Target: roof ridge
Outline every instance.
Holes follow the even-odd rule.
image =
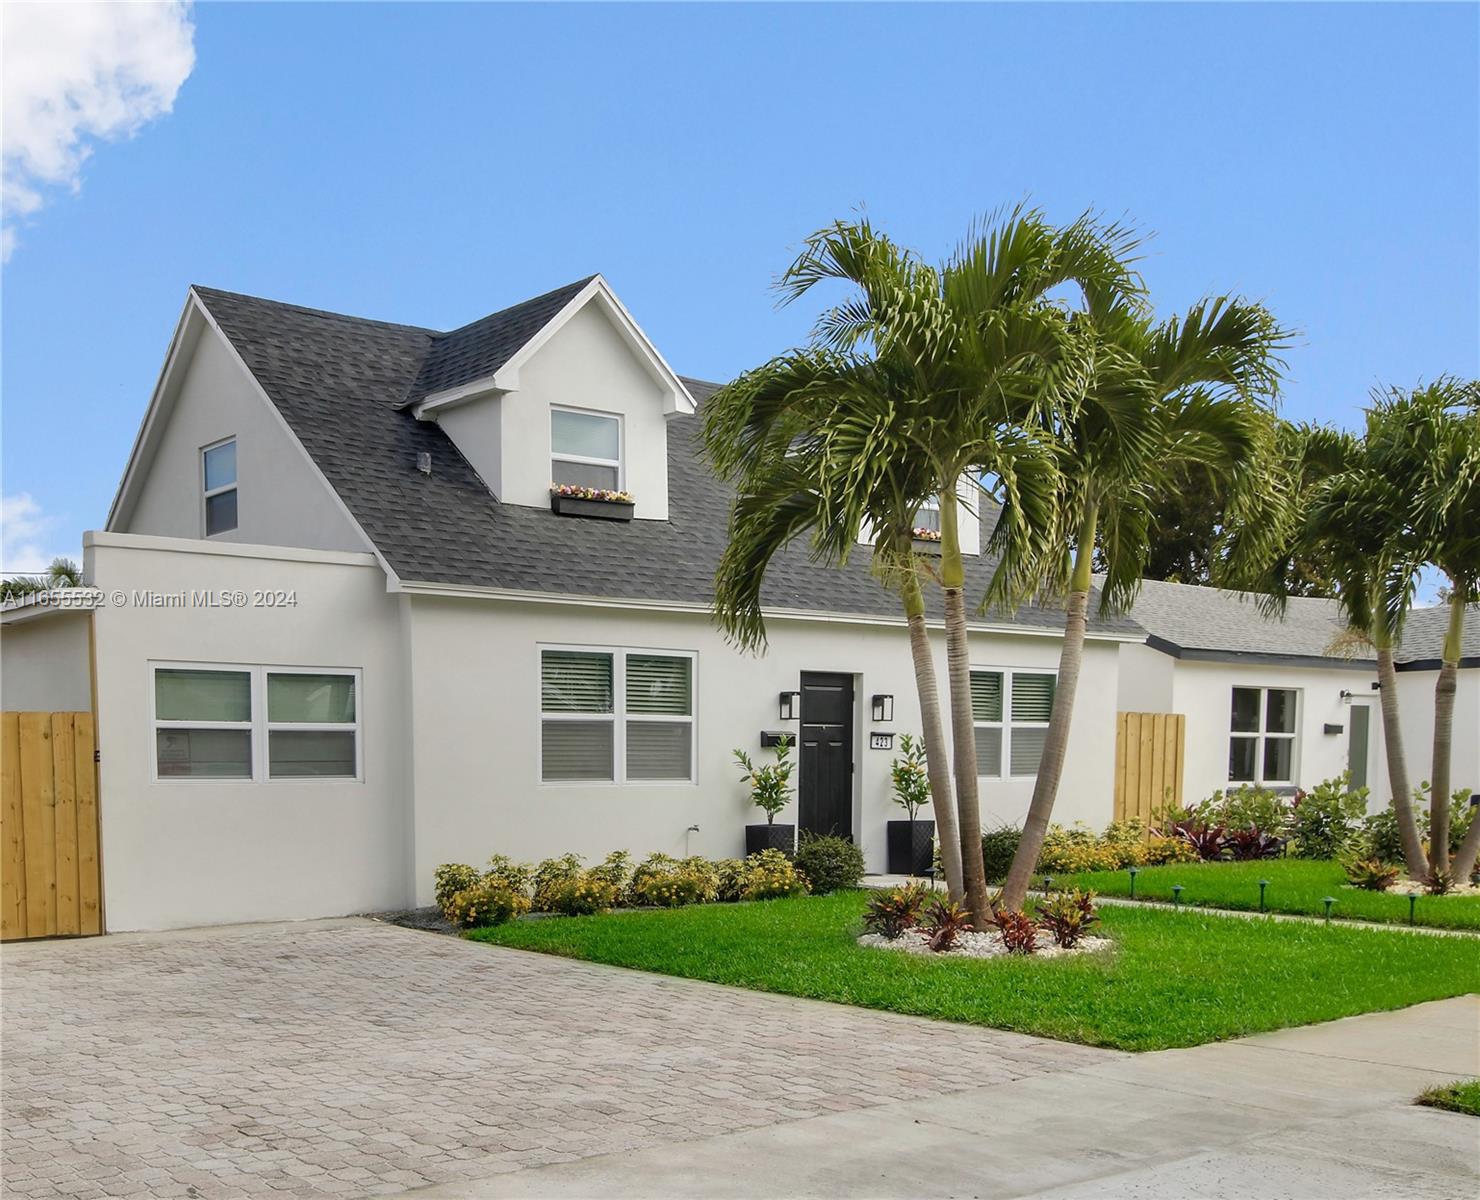
[[[434,332],[434,336],[439,339],[453,336],[481,323],[508,313],[512,310],[544,301],[562,292],[570,290],[580,291],[600,275],[598,271],[581,279],[552,288],[541,294],[523,299],[483,315],[452,329]]]
[[[213,295],[222,297],[245,300],[317,316],[356,323],[405,330],[435,336],[439,332],[428,327],[388,321],[302,305],[276,299],[197,284],[189,284],[190,291],[203,296]]]

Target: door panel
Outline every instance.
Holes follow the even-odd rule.
[[[801,680],[799,823],[801,831],[852,838],[853,709],[854,703],[852,676],[844,674],[803,673]]]
[[[1350,776],[1349,786],[1353,789],[1367,786],[1370,739],[1371,705],[1353,703],[1350,710],[1350,725],[1348,759],[1348,769]]]

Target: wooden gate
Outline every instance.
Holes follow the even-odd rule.
[[[5,712],[0,715],[0,879],[0,940],[60,935],[101,934],[98,799],[94,716],[88,712]]]
[[[1155,813],[1171,803],[1181,804],[1183,796],[1183,768],[1185,744],[1185,715],[1173,713],[1119,712],[1117,718],[1114,811],[1115,821],[1137,818],[1149,823]]]

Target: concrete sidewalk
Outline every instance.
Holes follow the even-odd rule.
[[[1480,997],[1471,996],[1190,1049],[1121,1057],[1080,1069],[982,1087],[927,1104],[886,1102],[866,1109],[533,1169],[470,1184],[416,1191],[417,1197],[916,1197],[1236,1197],[1240,1200],[1394,1198],[1448,1200],[1480,1194],[1480,1120],[1412,1106],[1412,1097],[1432,1084],[1480,1074]]]

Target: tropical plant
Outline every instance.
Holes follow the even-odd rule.
[[[971,913],[963,905],[945,898],[937,897],[926,907],[921,924],[926,937],[928,947],[932,952],[944,953],[954,948],[961,935],[972,929]]]
[[[745,750],[737,749],[733,752],[735,760],[742,770],[741,781],[749,785],[751,802],[765,812],[768,824],[774,823],[775,816],[785,809],[792,799],[791,779],[796,763],[789,758],[790,742],[787,735],[782,734],[777,740],[774,750],[775,762],[757,767]]]
[[[894,759],[891,764],[891,775],[894,802],[904,808],[911,822],[916,821],[919,810],[931,801],[925,746],[922,740],[915,739],[910,733],[903,733],[900,739],[901,756]]]
[[[1431,869],[1430,875],[1425,885],[1426,890],[1430,895],[1439,896],[1447,895],[1453,890],[1457,881],[1453,872],[1447,868],[1441,870],[1436,868]]]
[[[1399,874],[1399,867],[1372,857],[1344,857],[1340,861],[1349,883],[1356,887],[1373,891],[1382,891],[1397,881]]]
[[[998,930],[1006,950],[1010,953],[1026,955],[1037,951],[1037,927],[1033,919],[1020,909],[998,908],[992,913],[991,922]]]
[[[896,940],[907,930],[916,926],[931,892],[921,884],[911,884],[875,892],[869,897],[863,918],[865,928],[890,940]]]
[[[1209,824],[1194,817],[1174,823],[1162,831],[1166,834],[1179,838],[1192,849],[1201,861],[1215,861],[1225,857],[1227,831],[1223,825]]]
[[[1295,856],[1313,859],[1334,859],[1347,849],[1359,831],[1365,814],[1369,792],[1367,788],[1350,789],[1348,775],[1344,773],[1339,777],[1323,781],[1308,791],[1301,790],[1296,793],[1289,821]]]
[[[1224,836],[1223,845],[1227,857],[1235,861],[1252,861],[1279,857],[1286,844],[1286,837],[1252,824],[1247,827],[1227,830]]]
[[[1093,893],[1081,890],[1059,892],[1039,904],[1037,911],[1038,925],[1049,932],[1058,946],[1067,949],[1074,948],[1090,927],[1099,920],[1093,900]]]
[[[865,865],[861,850],[851,839],[803,832],[794,859],[795,868],[807,879],[814,894],[825,894],[844,888],[856,887],[864,875]]]
[[[39,575],[20,575],[0,580],[0,602],[14,600],[43,590],[82,587],[82,571],[75,561],[62,557],[56,557],[51,562],[45,572]]]
[[[1158,324],[1148,306],[1137,299],[1119,297],[1092,304],[1074,323],[1092,346],[1091,367],[1078,403],[1063,414],[1054,430],[1061,448],[1059,522],[1068,551],[1045,558],[1038,569],[1049,590],[1068,592],[1067,609],[1054,703],[1021,844],[1003,890],[1003,905],[1021,907],[1047,829],[1063,771],[1084,646],[1095,552],[1104,568],[1100,612],[1124,611],[1136,593],[1149,552],[1150,498],[1172,470],[1193,463],[1229,481],[1230,509],[1242,505],[1259,483],[1259,467],[1273,441],[1272,400],[1283,368],[1278,356],[1288,337],[1263,306],[1225,297],[1201,301],[1180,317]]]

